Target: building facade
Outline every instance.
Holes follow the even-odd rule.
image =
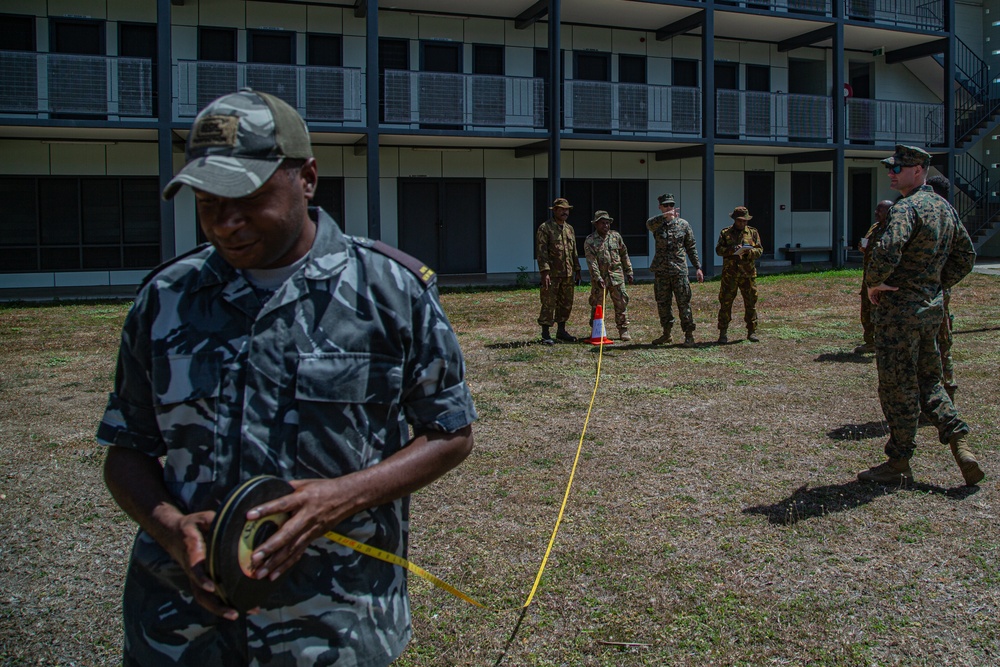
[[[452,0],[335,1],[315,0],[4,0],[0,10],[0,297],[128,294],[151,268],[201,242],[191,191],[165,203],[158,193],[183,161],[183,145],[194,114],[211,99],[245,86],[276,94],[298,109],[309,125],[322,177],[316,199],[350,233],[383,239],[458,280],[507,280],[535,269],[533,234],[556,196],[568,197],[581,251],[594,209],[609,210],[629,246],[635,268],[647,267],[654,248],[644,225],[660,193],[672,192],[695,233],[710,276],[722,267],[713,245],[734,206],[748,205],[766,248],[763,261],[777,267],[818,260],[841,265],[870,223],[876,201],[894,196],[879,162],[899,142],[929,147],[936,168],[952,178],[954,203],[983,253],[998,255],[995,188],[998,86],[990,75],[993,0],[540,0],[498,0],[489,3]]]

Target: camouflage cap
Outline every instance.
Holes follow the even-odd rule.
[[[594,213],[592,223],[595,223],[603,219],[605,219],[612,223],[614,222],[614,218],[611,217],[607,211],[599,210]]]
[[[660,205],[675,205],[675,200],[673,194],[662,194],[657,198]]]
[[[739,206],[734,209],[730,216],[733,220],[751,220],[752,216],[750,215],[746,206]]]
[[[549,208],[551,209],[560,208],[564,208],[571,209],[573,208],[569,203],[567,199],[563,198],[557,198]]]
[[[892,166],[897,165],[904,166],[928,166],[930,162],[931,158],[930,154],[918,147],[898,144],[895,148],[895,154],[880,161],[887,166]]]
[[[163,199],[171,199],[185,184],[221,197],[238,198],[251,194],[270,178],[285,158],[313,158],[307,126],[301,116],[287,103],[271,95],[245,88],[214,100],[197,115],[188,138],[185,152],[186,164],[164,189]]]

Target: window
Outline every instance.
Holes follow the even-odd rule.
[[[583,243],[587,236],[595,230],[591,222],[595,210],[607,210],[615,221],[611,228],[622,235],[631,256],[649,255],[649,238],[645,223],[650,215],[646,208],[648,201],[648,180],[600,180],[566,179],[562,182],[562,196],[566,197],[573,207],[568,221],[574,228],[577,242],[578,256],[583,257]],[[547,179],[535,179],[534,196],[536,215],[535,227],[550,217]]]
[[[157,75],[157,32],[155,24],[120,23],[119,28],[119,55],[127,58],[148,59],[148,64],[140,60],[123,60],[119,62],[119,115],[134,115],[151,116],[155,114],[157,99],[156,79]]]
[[[17,272],[74,270],[143,269],[154,268],[160,261],[159,183],[157,178],[89,177],[85,178],[37,177],[0,177],[0,272]]]
[[[829,173],[823,172],[791,172],[791,212],[829,212],[831,208],[831,177]]]
[[[247,85],[256,90],[274,95],[286,102],[294,108],[298,107],[295,63],[296,37],[295,32],[268,30],[248,30],[248,46]]]
[[[7,112],[34,113],[38,111],[37,88],[38,84],[37,61],[35,54],[35,17],[29,16],[0,14],[0,68],[3,72],[3,82],[0,86],[0,111]]]
[[[309,119],[319,119],[335,121],[344,121],[345,93],[345,77],[342,68],[342,40],[340,35],[318,34],[308,34],[306,38],[306,63],[309,67],[305,70],[305,84],[306,114]]]
[[[237,33],[235,29],[225,28],[216,28],[203,26],[198,28],[198,64],[196,81],[197,89],[197,105],[200,110],[216,98],[235,91],[237,87],[237,52],[236,41]]]
[[[400,70],[404,71],[409,69],[409,45],[408,40],[380,38],[378,45],[379,97],[380,122],[409,122],[410,116],[410,92],[408,79],[403,82],[394,79],[392,85],[386,86],[386,70]]]
[[[504,74],[504,48],[500,45],[473,45],[473,73],[479,75],[493,75],[474,78],[472,82],[472,105],[473,125],[504,126],[506,121],[506,104],[505,81],[501,78]]]
[[[9,51],[35,51],[35,16],[9,15],[0,15],[0,50]]]

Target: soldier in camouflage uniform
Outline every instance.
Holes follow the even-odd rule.
[[[950,311],[950,302],[951,290],[946,288],[943,292],[943,303],[944,315],[937,338],[942,366],[942,384],[954,403],[957,387],[957,383],[954,373],[954,364],[951,350],[953,342],[952,333],[954,318]],[[950,181],[942,175],[928,177],[927,182],[938,195],[948,200],[950,195]]]
[[[397,250],[366,239],[344,236],[322,209],[307,207],[319,178],[305,123],[291,107],[271,96],[246,90],[214,100],[195,120],[186,150],[187,164],[163,191],[168,199],[184,184],[194,187],[201,227],[210,242],[157,269],[147,278],[124,325],[115,384],[97,436],[108,448],[104,477],[115,500],[141,526],[132,550],[123,600],[126,667],[288,665],[386,666],[400,655],[412,635],[405,570],[336,545],[322,537],[330,529],[405,558],[408,548],[409,494],[457,465],[470,452],[475,411],[464,377],[464,361],[454,333],[438,301],[433,272]],[[286,511],[291,518],[251,554],[248,576],[278,582],[257,613],[241,615],[222,601],[205,572],[206,531],[228,491],[260,474],[290,480],[295,492],[247,512],[248,520]]]
[[[655,255],[649,269],[654,273],[654,293],[663,334],[652,341],[653,345],[667,344],[671,343],[671,328],[674,320],[671,307],[672,300],[676,299],[678,314],[685,337],[684,347],[693,347],[695,343],[693,334],[696,327],[690,306],[691,294],[687,263],[689,258],[694,267],[698,281],[703,283],[704,277],[700,264],[693,232],[690,224],[680,217],[673,194],[664,194],[657,197],[661,213],[647,220],[646,226],[653,235],[655,243]]]
[[[758,230],[746,224],[752,217],[745,206],[735,207],[730,216],[735,223],[721,231],[716,247],[716,253],[723,258],[719,299],[720,307],[718,315],[719,343],[728,343],[727,330],[732,317],[732,307],[738,290],[743,296],[747,332],[747,339],[752,342],[760,341],[756,334],[758,321],[756,309],[758,294],[756,284],[756,261],[764,253]]]
[[[628,330],[629,325],[627,311],[629,297],[625,289],[625,283],[631,285],[634,281],[633,270],[626,245],[620,233],[609,230],[613,220],[606,211],[599,210],[594,213],[593,223],[596,230],[587,237],[584,244],[585,254],[591,278],[591,291],[589,299],[593,319],[594,309],[599,305],[603,306],[605,289],[612,300],[620,340],[627,342],[632,340]]]
[[[888,200],[883,200],[877,204],[874,214],[875,221],[870,227],[860,242],[858,248],[863,254],[863,278],[860,292],[861,300],[860,318],[863,329],[863,336],[864,344],[856,347],[853,351],[857,354],[873,353],[875,351],[874,344],[874,327],[871,319],[872,305],[868,295],[868,287],[864,280],[869,264],[872,249],[884,230],[889,210],[894,203]]]
[[[898,484],[913,479],[909,461],[914,452],[918,418],[922,409],[937,427],[940,441],[949,444],[967,485],[975,485],[985,476],[965,440],[970,428],[960,418],[941,382],[941,362],[936,340],[943,316],[943,289],[950,288],[971,271],[976,255],[968,234],[953,208],[924,183],[931,156],[920,148],[898,145],[894,155],[882,161],[888,168],[891,187],[903,195],[890,210],[886,229],[873,249],[866,280],[871,301],[876,307],[874,314],[876,355],[879,377],[879,398],[891,433],[885,448],[888,461],[857,474],[860,481]]]
[[[572,342],[577,339],[567,332],[565,326],[571,314],[574,294],[574,286],[580,282],[581,270],[577,253],[574,228],[566,221],[572,207],[565,198],[557,198],[550,208],[552,214],[549,220],[541,224],[536,233],[536,253],[541,280],[540,300],[541,306],[538,322],[542,329],[541,338],[543,343],[553,344],[549,329],[554,321],[558,324],[556,339]]]

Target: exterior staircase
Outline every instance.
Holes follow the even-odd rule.
[[[957,155],[955,161],[955,172],[952,179],[955,193],[953,203],[963,223],[966,227],[977,251],[1000,230],[1000,200],[991,190],[992,185],[989,179],[989,170],[977,160],[966,153]]]

